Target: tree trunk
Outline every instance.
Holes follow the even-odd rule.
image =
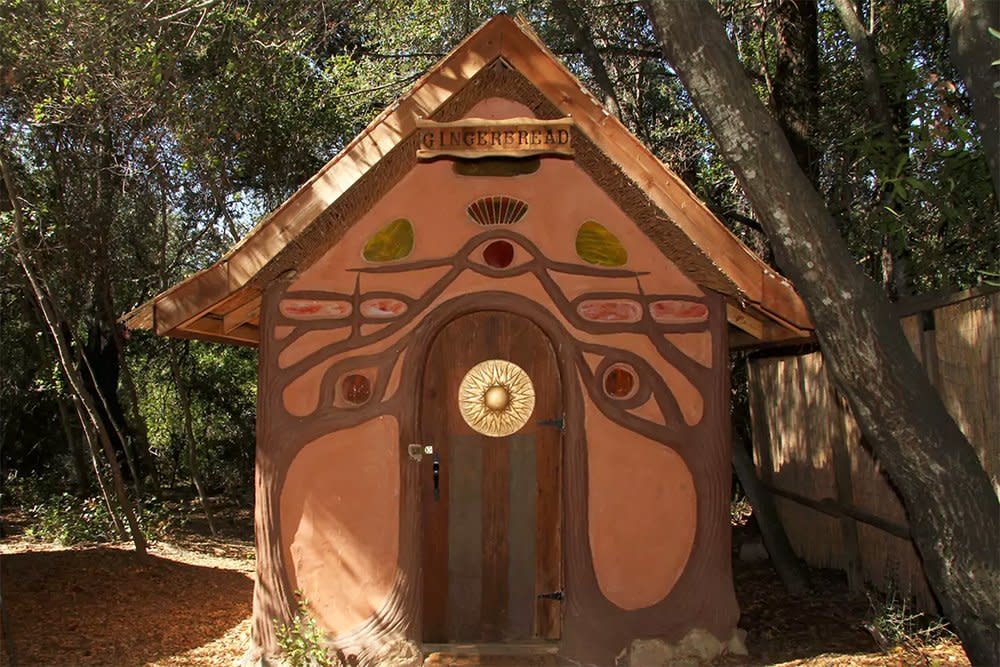
[[[864,435],[897,488],[906,508],[915,544],[922,557],[928,579],[974,664],[1000,665],[1000,605],[996,602],[1000,583],[1000,504],[973,448],[951,418],[906,341],[898,321],[886,299],[856,265],[821,198],[797,164],[786,138],[755,94],[726,35],[721,19],[707,2],[648,0],[647,4],[660,44],[698,107],[770,237],[779,265],[796,285],[816,325],[816,335],[836,383],[849,402]]]
[[[79,440],[73,432],[72,423],[66,403],[68,399],[59,391],[56,397],[60,420],[74,467],[75,480],[78,493],[85,494],[90,490],[89,476],[88,476],[84,453]]]
[[[808,0],[776,0],[774,23],[777,40],[772,96],[775,115],[790,144],[799,165],[815,184],[818,173],[818,156],[814,144],[818,113],[818,90],[819,74],[817,18],[818,10],[816,3]]]
[[[188,459],[188,467],[192,482],[195,487],[206,518],[212,537],[216,536],[216,530],[210,504],[201,482],[198,470],[196,451],[196,440],[193,433],[191,408],[188,388],[181,375],[177,351],[178,341],[170,340],[168,344],[170,364],[182,412]]]
[[[0,169],[13,210],[13,229],[17,258],[34,293],[56,351],[59,364],[68,381],[73,392],[80,400],[81,412],[94,427],[103,447],[111,469],[115,493],[120,506],[127,520],[136,552],[142,555],[146,555],[146,540],[140,528],[130,501],[128,497],[108,432],[100,418],[96,403],[86,388],[84,381],[73,362],[68,343],[59,330],[51,294],[41,276],[36,275],[24,240],[23,217],[15,185],[4,154],[0,151]]]
[[[893,210],[897,208],[894,191],[888,187],[890,180],[900,175],[892,172],[909,163],[908,147],[903,129],[910,122],[905,111],[905,101],[891,98],[878,63],[878,50],[871,31],[863,25],[852,0],[833,0],[837,12],[857,52],[870,115],[875,124],[875,132],[888,146],[886,153],[874,166],[880,208]],[[883,240],[882,282],[886,292],[898,299],[912,294],[911,254],[906,239],[898,233],[886,229]]]
[[[1000,40],[989,33],[988,28],[1000,29],[1000,4],[995,0],[947,0],[951,56],[966,84],[972,103],[973,115],[980,132],[983,150],[989,166],[997,198],[1000,202],[1000,105],[997,68],[990,63],[1000,60]]]
[[[118,514],[118,510],[112,500],[100,469],[99,458],[99,449],[89,424],[79,400],[73,400],[81,424],[84,436],[87,442],[96,479],[104,502],[120,539],[128,540],[128,533]]]
[[[89,378],[89,387],[96,398],[96,405],[104,409],[97,412],[103,424],[109,425],[108,434],[112,439],[112,448],[117,458],[117,450],[114,446],[115,442],[119,444],[132,480],[137,502],[140,506],[143,494],[139,470],[121,426],[124,420],[124,416],[117,398],[117,391],[119,372],[119,358],[117,352],[112,349],[109,355],[108,346],[101,343],[102,334],[99,324],[94,324],[86,345],[76,336],[71,327],[67,327],[71,333],[76,344],[79,366],[86,369],[85,381]]]
[[[615,89],[603,60],[594,43],[592,35],[581,18],[585,18],[582,11],[579,7],[570,5],[570,0],[551,0],[552,9],[561,21],[579,49],[600,90],[602,103],[609,113],[619,120],[623,120],[620,106]]]
[[[98,308],[104,327],[109,331],[117,358],[120,381],[127,395],[129,413],[127,418],[122,410],[123,422],[128,432],[134,436],[130,441],[123,441],[123,447],[132,449],[132,454],[135,460],[135,467],[140,478],[138,484],[142,486],[146,473],[151,477],[154,488],[159,485],[156,467],[149,448],[148,427],[145,419],[139,409],[138,392],[125,355],[126,347],[121,325],[117,320],[117,312],[115,308],[108,266],[108,253],[104,248],[99,254],[99,262],[103,264],[97,272],[97,284],[95,288],[95,296],[98,302]]]
[[[788,592],[793,595],[801,595],[809,589],[809,583],[805,570],[792,550],[777,511],[770,491],[763,485],[758,477],[746,444],[735,437],[732,446],[732,464],[740,483],[748,498],[754,511],[764,545],[770,556],[773,565]]]
[[[128,405],[131,421],[129,430],[135,434],[135,453],[140,474],[149,475],[154,493],[159,488],[159,475],[149,445],[148,426],[145,418],[140,411],[138,391],[130,368],[126,359],[124,343],[120,330],[115,329],[115,339],[118,350],[121,368],[121,378],[128,400]]]
[[[893,125],[890,104],[882,83],[876,50],[867,31],[862,23],[852,0],[832,0],[837,12],[857,52],[858,61],[862,74],[862,81],[872,119],[881,126],[882,132],[892,132]]]

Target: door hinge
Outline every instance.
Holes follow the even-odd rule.
[[[561,591],[556,591],[537,595],[537,598],[543,599],[547,599],[559,601],[564,601],[564,592],[560,590]]]
[[[563,415],[558,418],[545,420],[540,420],[536,423],[541,426],[548,426],[556,428],[561,431],[565,431],[565,416]]]

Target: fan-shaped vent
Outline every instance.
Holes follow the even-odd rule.
[[[484,226],[503,225],[509,225],[518,222],[525,214],[528,208],[527,204],[520,200],[505,196],[491,196],[476,200],[468,206],[467,213],[474,222]]]

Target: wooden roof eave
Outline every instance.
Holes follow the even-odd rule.
[[[427,117],[485,67],[500,57],[526,77],[562,111],[573,118],[577,127],[648,194],[650,198],[738,289],[740,298],[766,317],[787,326],[794,336],[813,328],[806,310],[792,287],[745,247],[670,169],[652,155],[617,119],[613,118],[541,42],[523,19],[497,16],[471,35],[418,81],[410,92],[381,114],[343,150],[215,264],[193,275],[121,318],[131,328],[150,328],[160,335],[209,338],[209,331],[197,322],[247,286],[252,278],[349,188],[360,180],[380,159],[415,131],[418,119]]]

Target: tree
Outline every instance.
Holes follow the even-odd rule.
[[[992,0],[947,0],[948,23],[950,30],[952,58],[960,70],[969,90],[975,116],[991,172],[996,193],[1000,198],[1000,104],[996,68],[1000,58],[1000,36],[990,34],[990,29],[1000,28],[1000,4]]]
[[[705,120],[769,236],[778,264],[796,285],[815,322],[817,337],[833,376],[848,401],[868,442],[898,488],[910,519],[911,530],[932,587],[975,664],[1000,664],[1000,607],[995,596],[1000,588],[1000,505],[972,447],[951,418],[913,354],[884,295],[857,267],[822,199],[798,165],[786,138],[751,87],[717,13],[707,2],[648,0],[647,5],[659,42]]]

